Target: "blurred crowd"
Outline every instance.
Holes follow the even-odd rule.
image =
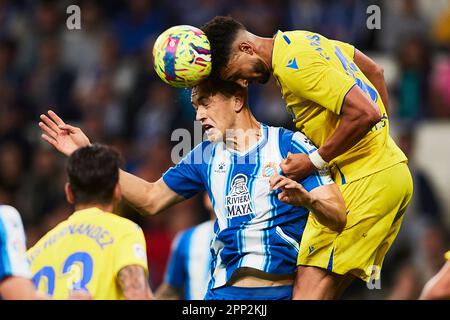
[[[15,206],[22,213],[30,247],[40,236],[73,212],[64,197],[64,158],[41,141],[38,123],[40,114],[52,109],[68,123],[81,127],[92,141],[113,145],[123,154],[126,170],[150,181],[156,181],[172,164],[170,150],[178,141],[171,141],[171,132],[177,128],[193,128],[194,112],[190,104],[190,90],[171,88],[158,79],[152,65],[152,45],[159,33],[171,26],[179,24],[201,25],[216,15],[231,15],[245,24],[250,31],[261,36],[272,36],[277,30],[306,29],[353,44],[363,51],[388,57],[395,63],[397,74],[389,85],[392,109],[390,117],[404,124],[397,142],[409,156],[413,158],[414,126],[422,120],[450,120],[450,1],[400,0],[387,1],[343,0],[192,0],[66,1],[0,0],[0,202]],[[348,298],[416,298],[424,282],[439,269],[443,262],[442,255],[449,243],[443,221],[446,213],[435,196],[433,183],[424,171],[413,169],[415,184],[415,197],[398,239],[387,258],[382,285],[385,290],[372,291],[356,286],[349,289]],[[116,211],[140,224],[146,235],[152,289],[161,283],[172,239],[177,232],[208,219],[208,213],[202,205],[201,197],[195,197],[155,217],[145,219],[125,203]],[[250,105],[258,119],[269,124],[293,128],[278,87],[272,80],[265,87],[255,86],[250,89]],[[381,9],[381,30],[369,30],[366,26],[366,7],[376,3]],[[81,30],[69,30],[66,26],[66,9],[72,3],[81,7]]]

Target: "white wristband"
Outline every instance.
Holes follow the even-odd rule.
[[[324,160],[323,159],[318,152],[318,150],[317,150],[308,155],[311,161],[316,168],[316,169],[320,170],[328,166],[328,163]]]

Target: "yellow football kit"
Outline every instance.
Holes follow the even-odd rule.
[[[450,251],[447,251],[445,254],[445,259],[449,261],[450,261]]]
[[[405,156],[389,135],[389,120],[384,106],[378,92],[353,61],[355,47],[346,43],[328,39],[318,34],[306,31],[279,32],[275,36],[272,60],[273,73],[282,90],[288,112],[292,115],[297,128],[301,131],[318,147],[322,146],[339,125],[341,110],[346,95],[354,86],[358,86],[379,108],[382,118],[357,144],[341,155],[330,161],[330,167],[333,178],[340,187],[348,209],[347,225],[344,231],[338,234],[321,225],[310,215],[300,246],[298,265],[306,265],[317,266],[339,274],[350,273],[367,281],[375,271],[379,272],[385,255],[397,234],[405,211],[412,195],[412,181]]]
[[[56,299],[67,299],[71,290],[83,289],[88,290],[94,299],[125,299],[118,283],[117,276],[120,270],[129,265],[140,265],[148,274],[145,239],[141,227],[129,220],[93,207],[88,209],[77,211],[50,231],[35,244],[27,253],[33,276],[33,282],[40,292],[46,293]]]

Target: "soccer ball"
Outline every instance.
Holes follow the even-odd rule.
[[[203,31],[195,27],[187,25],[178,25],[170,28],[163,32],[157,39],[153,48],[154,68],[160,78],[169,85],[176,87],[192,87],[208,77],[211,71],[211,62],[210,43]]]

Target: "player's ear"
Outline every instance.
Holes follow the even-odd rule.
[[[240,51],[246,53],[250,55],[253,55],[254,52],[253,47],[249,42],[245,41],[241,43],[240,42],[239,49]]]
[[[113,198],[115,202],[119,202],[120,201],[122,197],[120,185],[121,184],[117,183],[114,189],[113,196]]]
[[[239,112],[243,109],[244,105],[244,99],[241,94],[236,94],[234,97],[234,108],[235,112]]]
[[[67,182],[65,185],[65,189],[66,199],[70,204],[74,204],[74,195],[71,187],[69,183]]]

